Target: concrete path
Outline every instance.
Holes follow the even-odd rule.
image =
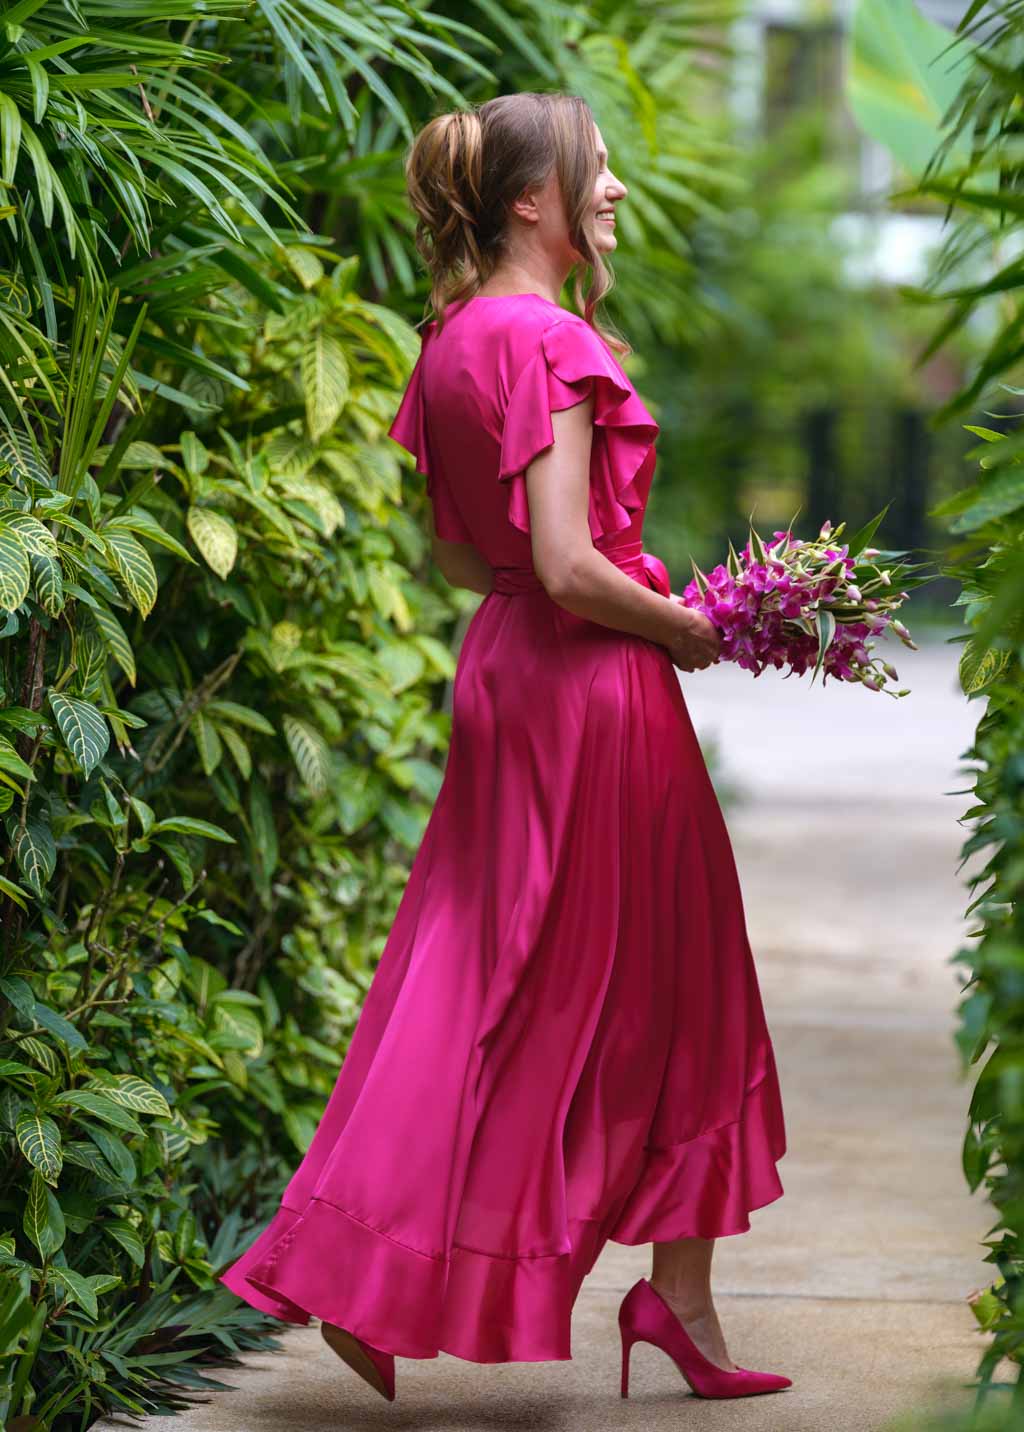
[[[697,1400],[664,1354],[643,1344],[634,1349],[630,1400],[619,1399],[616,1311],[623,1292],[649,1270],[649,1250],[608,1244],[582,1289],[575,1311],[571,1362],[480,1366],[444,1355],[429,1363],[398,1359],[395,1404],[374,1394],[323,1345],[316,1327],[284,1332],[284,1351],[250,1356],[243,1367],[216,1374],[234,1387],[181,1416],[147,1420],[144,1432],[363,1432],[386,1427],[448,1432],[717,1428],[764,1432],[881,1432],[890,1418],[921,1406],[971,1400],[964,1390],[984,1346],[964,1297],[991,1278],[979,1244],[995,1218],[980,1193],[969,1198],[958,1162],[970,1081],[961,1084],[951,1035],[960,976],[947,961],[960,942],[967,895],[957,864],[967,797],[942,794],[968,784],[956,769],[983,708],[960,697],[954,676],[959,649],[938,637],[914,654],[901,647],[889,654],[913,695],[898,701],[865,691],[750,675],[729,666],[681,676],[688,706],[702,743],[721,752],[720,785],[741,878],[747,922],[779,1064],[789,1148],[779,1167],[786,1195],[753,1215],[750,1233],[719,1240],[715,1256],[716,1301],[731,1355],[741,1365],[785,1372],[795,1384],[781,1393],[732,1401]],[[742,805],[728,804],[730,782],[747,797]],[[101,1429],[138,1425],[112,1418]]]

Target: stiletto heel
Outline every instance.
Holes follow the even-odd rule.
[[[792,1384],[792,1379],[781,1375],[739,1368],[733,1371],[722,1369],[706,1358],[686,1332],[675,1313],[646,1279],[640,1279],[625,1296],[620,1306],[618,1316],[622,1345],[622,1368],[621,1395],[628,1398],[630,1348],[638,1341],[650,1343],[670,1355],[695,1395],[707,1398],[731,1398],[779,1390]]]
[[[374,1347],[349,1331],[331,1323],[320,1321],[321,1336],[331,1349],[371,1386],[388,1400],[395,1400],[395,1363],[393,1354]]]

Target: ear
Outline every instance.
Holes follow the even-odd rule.
[[[538,201],[538,194],[536,190],[524,189],[510,207],[510,211],[527,224],[536,224],[540,218],[540,211]]]

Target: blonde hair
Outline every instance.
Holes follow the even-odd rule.
[[[596,306],[612,287],[615,278],[594,246],[587,224],[599,169],[592,111],[584,99],[571,94],[525,92],[499,96],[469,110],[449,112],[431,119],[414,138],[405,161],[407,192],[416,217],[415,243],[431,278],[430,303],[441,329],[448,304],[474,295],[494,272],[504,254],[507,217],[513,201],[527,188],[541,187],[554,169],[564,202],[570,241],[583,260],[574,273],[574,300],[578,311],[613,349],[624,356],[631,351],[627,342],[596,320]],[[584,294],[581,267],[591,273],[590,289]]]

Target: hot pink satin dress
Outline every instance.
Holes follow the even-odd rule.
[[[627,1245],[747,1231],[750,1211],[778,1199],[785,1132],[777,1071],[748,938],[732,847],[667,649],[569,613],[551,601],[533,572],[525,469],[553,440],[550,414],[595,393],[589,522],[594,545],[631,577],[669,595],[665,564],[641,547],[658,427],[614,355],[584,319],[537,295],[478,296],[451,309],[441,330],[432,322],[390,434],[417,458],[441,538],[473,543],[494,570],[494,587],[476,609],[461,646],[453,688],[452,736],[442,784],[330,1102],[271,1222],[221,1279],[247,1302],[288,1322],[330,1321],[399,1356],[430,1359],[441,1351],[479,1363],[569,1359],[571,1311],[582,1281],[607,1239]]]

